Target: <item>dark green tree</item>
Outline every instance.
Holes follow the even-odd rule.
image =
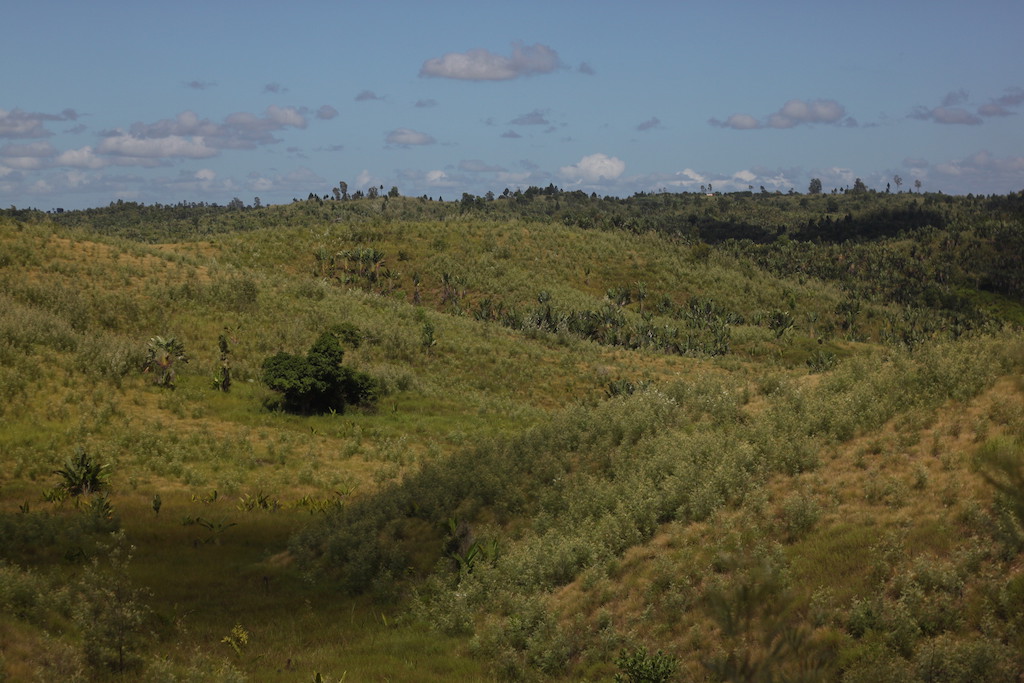
[[[270,388],[283,394],[281,405],[285,411],[303,414],[314,414],[332,411],[342,412],[346,405],[373,405],[379,393],[378,383],[368,375],[343,366],[344,351],[338,333],[329,330],[320,336],[305,356],[280,352],[266,359],[263,364],[263,381]]]
[[[808,193],[814,195],[821,194],[822,190],[822,181],[818,178],[812,178],[809,185]]]

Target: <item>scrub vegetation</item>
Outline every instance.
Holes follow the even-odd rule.
[[[53,214],[13,207],[0,212],[0,680],[297,681],[605,680],[610,681],[1013,681],[1024,669],[1024,194],[984,197],[875,192],[591,195],[548,187],[445,202],[381,192],[311,196],[282,206],[113,204],[104,208]]]

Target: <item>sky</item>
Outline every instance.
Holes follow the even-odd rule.
[[[119,200],[152,203],[204,202],[287,203],[347,183],[349,191],[397,187],[401,195],[450,199],[547,185],[623,197],[639,192],[761,189],[806,192],[811,178],[819,178],[826,192],[862,180],[873,189],[938,191],[950,194],[1001,194],[1024,191],[1024,2],[1017,0],[768,1],[520,0],[513,2],[422,0],[359,2],[236,0],[117,1],[35,0],[5,3],[0,44],[0,206],[79,209]]]

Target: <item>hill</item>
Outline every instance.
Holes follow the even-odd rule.
[[[0,211],[0,666],[10,680],[313,680],[667,680],[1014,680],[1024,672],[1024,511],[1020,492],[1024,477],[1024,196],[958,197],[913,194],[588,196],[551,187],[450,202],[394,196],[342,201],[317,198],[271,207],[118,204],[81,212]],[[288,385],[330,400],[290,401],[272,388]],[[356,394],[329,389],[337,372],[364,383]],[[275,357],[288,382],[270,381],[266,360]]]

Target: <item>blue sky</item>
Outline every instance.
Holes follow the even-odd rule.
[[[851,185],[857,176],[880,191],[899,174],[907,191],[919,179],[924,190],[956,194],[1017,192],[1024,189],[1024,6],[1020,0],[844,2],[545,1],[493,2],[276,2],[248,0],[92,2],[35,0],[5,6],[0,54],[0,205],[47,209],[103,206],[116,199],[166,203],[182,201],[283,203],[348,182],[349,190],[397,186],[403,195],[458,198],[463,194],[549,185],[625,197],[638,191],[761,188],[804,192],[813,176],[827,189]]]

